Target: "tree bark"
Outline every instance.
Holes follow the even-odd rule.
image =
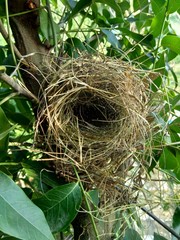
[[[43,80],[39,74],[43,69],[43,58],[47,55],[48,51],[45,45],[41,43],[38,32],[39,28],[39,16],[40,0],[17,0],[15,1],[8,1],[10,15],[12,15],[10,18],[10,23],[13,34],[15,41],[16,46],[19,51],[25,58],[28,65],[22,67],[25,71],[22,72],[24,81],[27,87],[34,95],[38,96],[40,88],[40,85]]]

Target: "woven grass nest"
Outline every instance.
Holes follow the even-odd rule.
[[[98,188],[110,194],[118,194],[124,190],[126,196],[129,189],[138,188],[138,180],[144,164],[142,159],[143,151],[143,147],[148,130],[148,123],[146,119],[149,110],[148,105],[148,96],[147,85],[143,82],[144,74],[142,70],[137,70],[128,62],[124,62],[120,60],[104,57],[94,57],[85,55],[75,59],[67,58],[63,59],[58,70],[51,69],[48,77],[49,83],[44,93],[44,97],[41,103],[39,113],[39,118],[41,121],[37,123],[38,127],[44,121],[48,123],[47,131],[44,133],[46,149],[49,154],[55,162],[57,173],[65,177],[68,183],[77,179],[74,169],[75,166],[82,181],[88,189]]]

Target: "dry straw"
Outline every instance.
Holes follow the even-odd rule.
[[[144,83],[144,75],[143,71],[137,70],[128,62],[124,62],[117,59],[87,56],[81,56],[76,59],[64,58],[58,70],[51,69],[47,78],[49,82],[39,109],[39,116],[38,129],[43,122],[47,127],[43,137],[47,140],[41,144],[47,146],[46,150],[55,162],[57,173],[65,177],[67,181],[74,181],[76,178],[74,171],[74,167],[76,168],[82,181],[87,189],[97,188],[102,190],[103,194],[118,196],[120,191],[123,202],[129,201],[129,190],[138,188],[139,177],[144,165],[143,158],[143,148],[149,127],[146,119],[148,114],[148,97],[147,84]]]

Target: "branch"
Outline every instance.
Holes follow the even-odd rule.
[[[0,31],[3,37],[8,44],[10,44],[9,36],[5,28],[4,27],[4,26],[1,20],[0,21]],[[11,43],[13,47],[15,53],[18,59],[21,59],[22,57],[21,53],[19,51],[13,43]],[[25,61],[24,59],[23,61]]]
[[[38,98],[34,95],[26,88],[21,84],[20,84],[14,79],[9,76],[4,72],[6,68],[4,67],[0,67],[0,79],[2,80],[10,86],[16,91],[20,94],[23,95],[31,100],[36,101],[34,102],[38,103]]]

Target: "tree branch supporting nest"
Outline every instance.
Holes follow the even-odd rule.
[[[36,101],[34,102],[38,102],[38,99],[27,89],[22,85],[21,85],[14,79],[9,76],[4,72],[2,72],[1,68],[0,70],[0,79],[2,80],[10,86],[16,91],[20,94],[23,95],[31,100]],[[5,71],[5,68],[4,69]]]

